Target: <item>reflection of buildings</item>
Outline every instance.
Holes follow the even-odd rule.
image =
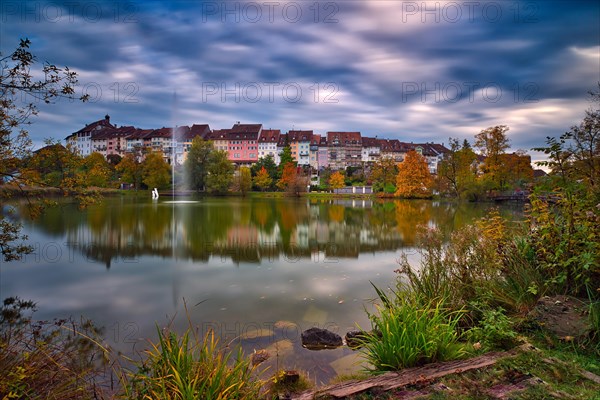
[[[92,260],[103,261],[108,267],[113,259],[134,260],[142,256],[174,257],[206,262],[214,256],[239,262],[267,262],[281,256],[308,259],[319,253],[329,257],[354,258],[365,252],[394,251],[413,244],[416,225],[445,223],[438,220],[452,214],[447,208],[442,212],[431,212],[435,205],[430,202],[396,202],[379,203],[369,200],[344,199],[329,201],[300,201],[264,200],[226,201],[169,206],[164,204],[113,204],[99,205],[85,213],[73,213],[79,219],[65,227],[68,244]]]

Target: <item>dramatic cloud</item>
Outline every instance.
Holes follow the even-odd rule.
[[[28,1],[6,0],[1,4],[0,52],[7,55],[22,37],[29,37],[40,60],[68,66],[80,73],[81,91],[91,94],[93,102],[86,104],[63,102],[44,107],[29,131],[37,144],[45,137],[61,138],[108,113],[114,123],[145,128],[208,122],[213,129],[230,127],[235,121],[263,123],[265,127],[280,129],[356,130],[368,135],[411,141],[447,142],[448,137],[471,138],[480,130],[496,124],[509,124],[512,148],[528,149],[542,144],[546,136],[559,135],[580,120],[587,105],[586,95],[600,80],[600,4],[588,1],[396,1],[390,0],[319,2],[295,1],[256,2],[234,1]]]

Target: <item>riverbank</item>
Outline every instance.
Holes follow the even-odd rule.
[[[38,186],[20,186],[8,184],[0,185],[0,198],[14,198],[32,196],[51,197],[68,196],[72,193],[69,189],[65,189],[56,187]],[[119,189],[107,188],[90,187],[81,190],[85,193],[86,192],[103,195],[113,195],[125,192]]]
[[[158,340],[146,342],[146,350],[141,353],[138,362],[125,358],[101,344],[100,331],[91,321],[61,320],[36,322],[29,312],[36,308],[33,303],[16,299],[5,299],[0,319],[0,397],[34,398],[38,396],[58,398],[135,399],[144,393],[153,398],[162,398],[161,393],[184,394],[186,389],[193,390],[194,398],[216,398],[220,395],[249,400],[293,399],[297,400],[332,399],[360,400],[409,398],[430,399],[482,398],[491,399],[537,399],[542,398],[597,399],[600,392],[600,361],[589,348],[590,341],[557,336],[555,330],[568,328],[564,318],[552,324],[522,324],[517,346],[505,351],[477,352],[456,360],[427,364],[374,375],[365,372],[337,376],[326,386],[314,387],[305,371],[284,369],[275,364],[273,369],[261,368],[263,350],[244,354],[221,342],[209,333],[203,337],[192,333],[192,326],[184,332],[175,332],[169,327],[160,327]],[[544,303],[566,305],[573,313],[578,310],[568,304],[580,304],[575,299],[547,298]],[[50,380],[46,371],[50,368],[55,371],[52,377],[61,379]],[[276,357],[286,353],[280,343]],[[550,309],[549,314],[556,314],[556,310]],[[45,351],[50,345],[52,354]],[[268,348],[278,347],[275,343]]]

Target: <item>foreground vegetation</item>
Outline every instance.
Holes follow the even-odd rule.
[[[541,338],[553,356],[598,372],[600,317],[600,108],[587,111],[583,122],[558,139],[549,138],[545,148],[553,174],[533,192],[527,224],[513,227],[494,214],[474,225],[454,232],[447,242],[439,230],[426,228],[421,233],[421,266],[411,265],[406,257],[401,260],[398,279],[391,290],[377,289],[380,305],[371,316],[372,330],[362,336],[362,349],[374,373],[476,354],[489,350],[510,348],[527,336]],[[29,313],[36,305],[14,298],[5,300],[0,317],[0,398],[89,399],[95,398],[250,399],[272,396],[261,378],[253,374],[251,363],[241,354],[220,347],[213,336],[197,337],[192,330],[182,333],[159,330],[159,338],[139,360],[128,360],[130,366],[120,367],[119,360],[95,339],[102,333],[87,321],[60,320],[49,322],[34,321]],[[0,74],[0,173],[3,177],[76,189],[90,182],[102,186],[111,172],[95,154],[83,161],[55,146],[49,147],[67,158],[31,155],[25,131],[20,134],[18,141],[11,140],[12,130],[23,123],[21,116],[33,114],[33,109],[20,110],[10,96],[22,92],[38,94],[46,101],[61,94],[71,97],[76,79],[72,72],[48,66],[46,82],[33,83],[29,68],[35,60],[28,51],[29,41],[24,41],[10,59],[17,64]],[[561,338],[568,346],[528,325],[526,316],[541,296],[563,294],[586,299],[590,329],[583,335]],[[501,140],[506,128],[501,126],[482,131],[478,141],[487,150],[482,180],[470,167],[468,146],[464,145],[455,165],[444,174],[459,197],[473,190],[503,188],[506,182],[502,150],[506,144]],[[478,397],[477,388],[493,383],[500,373],[515,371],[543,375],[547,369],[540,368],[540,358],[518,357],[493,370],[455,378],[467,382],[479,382],[466,396]],[[140,179],[148,187],[167,185],[168,174],[159,155],[147,154],[144,168],[132,160],[133,170],[115,162],[115,170],[133,174],[131,179]],[[256,174],[254,184],[265,189],[274,184],[281,190],[296,194],[307,186],[291,161],[282,163],[277,183],[263,172],[264,164]],[[577,369],[556,362],[545,380],[558,382],[557,391],[582,398],[598,389],[581,386]],[[0,232],[0,247],[4,260],[15,260],[29,251],[19,226],[3,219]],[[220,152],[206,165],[207,181],[198,183],[222,192],[232,183],[231,169]],[[382,175],[402,183],[402,187],[414,187],[421,198],[423,186],[400,180],[412,175],[403,168]],[[523,398],[556,396],[546,389],[535,388]],[[248,172],[242,172],[236,182],[242,192],[249,188]],[[399,192],[392,182],[383,180],[381,187],[390,194]],[[333,177],[333,185],[341,184],[340,176]],[[600,92],[593,97],[600,105]],[[117,383],[105,378],[117,376]]]

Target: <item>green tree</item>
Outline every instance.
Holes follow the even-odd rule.
[[[381,157],[377,162],[373,164],[370,174],[370,179],[372,183],[374,191],[377,192],[383,191],[386,185],[395,185],[396,179],[398,172],[398,165],[394,159],[390,157]]]
[[[293,164],[294,168],[296,166],[296,162],[293,158],[291,151],[291,147],[287,144],[283,149],[282,153],[280,155],[280,161],[278,169],[278,176],[280,180],[283,175],[283,171],[286,165],[289,163]]]
[[[233,180],[234,166],[228,158],[228,153],[223,150],[215,150],[210,154],[208,166],[208,173],[206,181],[206,188],[208,192],[215,194],[223,194],[227,192]]]
[[[256,177],[263,167],[265,169],[272,180],[276,180],[278,177],[278,168],[274,160],[273,156],[267,154],[267,156],[259,158],[257,162],[253,164],[251,168],[252,176]]]
[[[406,155],[404,159],[398,166],[398,173],[396,181],[396,185],[397,189],[395,195],[399,197],[408,198],[427,198],[431,197],[432,178],[428,168],[426,159],[415,151],[411,150]]]
[[[257,187],[263,191],[264,191],[271,187],[273,180],[264,166],[263,166],[254,178],[254,183]]]
[[[197,191],[204,191],[206,187],[209,165],[211,158],[211,154],[215,149],[212,142],[203,140],[201,137],[197,136],[193,140],[184,165],[186,176],[188,181],[187,184],[190,189]]]
[[[476,172],[473,165],[477,159],[477,155],[475,154],[466,140],[463,143],[462,148],[459,144],[458,139],[449,138],[450,151],[439,164],[438,171],[438,178],[442,183],[442,187],[447,188],[452,195],[460,198],[464,197],[469,188],[473,187],[476,181]]]
[[[585,115],[582,121],[579,125],[574,125],[566,134],[566,138],[570,140],[569,152],[571,156],[573,168],[573,174],[586,183],[591,192],[600,193],[600,81],[598,84],[598,92],[590,92],[593,107],[585,111]]]
[[[120,163],[122,159],[122,156],[118,154],[110,154],[108,155],[107,155],[106,159],[109,164],[114,167]]]
[[[332,189],[339,189],[345,187],[345,178],[344,176],[341,172],[337,171],[336,172],[332,174],[329,180],[329,184]]]
[[[142,182],[150,189],[156,188],[159,189],[164,189],[168,188],[171,181],[171,174],[170,167],[166,161],[165,161],[161,152],[151,152],[146,155],[145,160],[141,163],[142,173]]]
[[[247,192],[251,190],[252,184],[252,178],[250,168],[246,167],[240,167],[240,168],[236,177],[237,182],[236,183],[237,190],[242,193],[243,196],[245,196]]]

